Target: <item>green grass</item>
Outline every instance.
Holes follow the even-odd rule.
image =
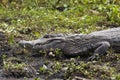
[[[43,35],[46,33],[57,33],[61,32],[66,33],[89,33],[96,30],[103,29],[106,25],[110,25],[114,24],[119,26],[120,24],[120,16],[119,9],[120,9],[119,5],[120,1],[113,1],[109,2],[109,0],[102,0],[102,3],[101,0],[87,0],[83,1],[79,0],[65,0],[67,1],[61,0],[57,5],[57,0],[46,1],[38,0],[32,1],[34,0],[28,0],[30,1],[24,0],[21,4],[17,2],[14,2],[14,1],[6,7],[1,6],[0,11],[1,16],[0,19],[2,20],[0,25],[1,29],[7,32],[10,32],[19,33],[19,31],[25,33],[28,31],[29,34],[37,36],[36,35],[36,33],[41,33],[38,35]],[[65,10],[61,12],[53,7],[65,7]],[[29,31],[30,29],[30,33]]]

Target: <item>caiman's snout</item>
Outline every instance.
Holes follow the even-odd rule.
[[[56,37],[58,38],[43,38],[35,40],[29,41],[23,40],[19,41],[19,43],[18,44],[22,47],[29,50],[41,50],[48,49],[48,50],[53,47],[60,43],[62,43],[60,42],[64,39],[60,37]]]
[[[33,43],[32,43],[29,41],[21,40],[21,42],[20,40],[18,44],[22,47],[24,48],[31,49],[33,47]]]

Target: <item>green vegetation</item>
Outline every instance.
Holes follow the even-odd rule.
[[[33,76],[31,72],[30,71],[29,67],[31,67],[29,65],[21,61],[21,60],[14,57],[9,57],[11,58],[4,58],[3,63],[4,63],[3,70],[2,71],[4,76],[9,77],[13,75],[15,76],[13,77],[28,77]]]
[[[43,35],[47,33],[89,33],[94,31],[113,27],[117,27],[120,26],[120,1],[118,0],[0,0],[0,31],[2,31],[6,33],[8,37],[8,41],[10,45],[14,45],[13,43],[17,42],[18,40],[23,39],[29,40],[36,39]],[[66,79],[70,80],[74,78],[74,76],[79,76],[83,78],[93,79],[119,80],[120,78],[120,64],[120,55],[118,54],[114,55],[110,54],[108,54],[106,59],[105,57],[98,61],[94,62],[89,62],[81,61],[76,59],[69,59],[69,64],[68,62],[64,60],[52,59],[46,59],[45,64],[44,64],[38,68],[36,68],[39,74],[43,74],[47,76],[47,77],[52,76],[61,72],[65,73],[63,77]],[[8,73],[13,70],[14,73],[16,69],[17,70],[22,70],[17,72],[22,74],[29,75],[24,73],[29,72],[29,70],[27,71],[23,69],[27,66],[29,67],[32,65],[33,67],[33,64],[27,63],[29,64],[24,63],[29,61],[31,59],[23,59],[25,62],[19,63],[12,63],[10,59],[4,58],[3,62],[5,62],[4,65],[4,70]],[[58,54],[61,54],[59,50],[56,50],[55,56],[58,56]],[[39,78],[35,78],[35,80],[39,80]],[[21,53],[18,51],[16,51],[16,53]],[[17,60],[15,59],[13,58],[13,60]],[[34,61],[34,59],[30,61]],[[39,63],[41,59],[39,59]],[[38,59],[37,61],[34,62],[38,62]]]
[[[1,18],[0,16],[1,23],[0,25],[1,29],[2,29],[7,32],[19,34],[20,33],[26,34],[30,34],[33,37],[38,37],[45,34],[46,33],[55,33],[59,32],[70,33],[88,33],[97,30],[105,28],[107,25],[107,27],[112,26],[119,26],[120,24],[120,20],[119,5],[120,1],[116,0],[111,1],[109,0],[67,0],[53,0],[49,1],[45,0],[28,0],[30,1],[24,0],[22,3],[18,1],[19,2],[13,0],[8,6],[7,4],[5,5],[9,7],[6,7],[1,4],[0,12]],[[60,10],[64,9],[63,10],[63,11]],[[58,9],[61,8],[63,9]]]

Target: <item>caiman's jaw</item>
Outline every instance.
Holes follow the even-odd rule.
[[[45,50],[49,51],[51,48],[56,48],[61,47],[61,44],[63,46],[64,45],[63,40],[64,42],[64,38],[58,37],[54,38],[43,38],[35,40],[29,41],[27,41],[23,40],[19,41],[19,45],[25,49],[32,51],[39,51],[37,50],[41,51]],[[59,46],[58,47],[58,45],[59,45]],[[55,46],[56,46],[57,47],[55,47]]]

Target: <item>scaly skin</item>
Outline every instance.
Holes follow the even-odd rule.
[[[51,34],[46,35],[39,39],[30,41],[21,40],[19,43],[19,45],[25,48],[32,50],[37,50],[35,51],[40,50],[38,51],[47,50],[45,51],[50,52],[50,51],[52,47],[53,52],[57,49],[59,48],[63,53],[64,55],[72,57],[86,55],[84,54],[88,54],[93,51],[93,55],[90,57],[88,58],[91,60],[95,59],[97,56],[106,54],[106,52],[111,46],[112,48],[115,52],[120,52],[120,27],[116,28],[114,28],[106,30],[99,31],[93,32],[89,34]]]

